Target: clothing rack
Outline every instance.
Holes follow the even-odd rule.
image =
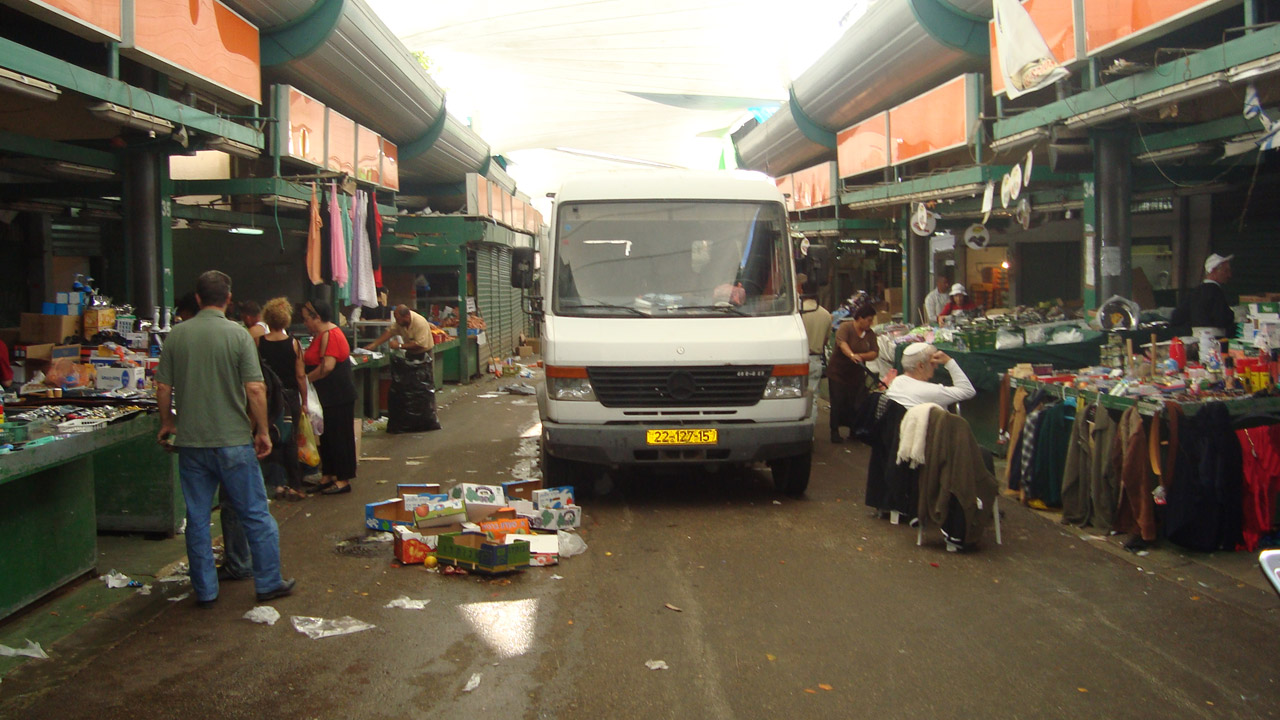
[[[1149,417],[1160,415],[1168,402],[1176,402],[1185,416],[1193,415],[1203,406],[1211,402],[1225,402],[1233,420],[1273,416],[1276,422],[1280,422],[1280,397],[1261,397],[1245,396],[1217,398],[1195,402],[1185,402],[1157,396],[1115,396],[1060,383],[1049,383],[1034,379],[1009,377],[1011,388],[1024,388],[1031,392],[1041,390],[1058,399],[1075,398],[1082,406],[1096,403],[1109,409],[1122,411],[1136,406],[1140,414]]]

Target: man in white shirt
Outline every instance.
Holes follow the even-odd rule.
[[[974,398],[976,390],[956,361],[927,343],[911,343],[903,353],[902,362],[904,372],[893,380],[885,395],[907,409],[926,403],[932,403],[945,407],[954,403]],[[931,381],[938,366],[944,367],[951,376],[952,386],[944,386]]]
[[[937,275],[934,290],[927,294],[924,303],[926,317],[925,324],[935,324],[944,307],[949,301],[950,279],[944,275]]]

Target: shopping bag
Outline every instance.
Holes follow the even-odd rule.
[[[318,466],[320,462],[317,439],[307,414],[302,414],[299,419],[297,430],[298,458],[303,465],[310,467]]]
[[[323,409],[314,385],[308,377],[307,382],[307,403],[305,415],[308,417],[313,431],[316,436],[323,435],[324,431]]]

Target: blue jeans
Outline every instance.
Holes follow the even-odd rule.
[[[277,524],[269,512],[263,479],[252,445],[216,448],[179,448],[179,468],[187,509],[186,542],[191,581],[198,601],[214,600],[218,595],[218,582],[211,542],[210,526],[213,495],[221,485],[225,492],[224,500],[233,508],[244,528],[252,556],[254,582],[257,593],[271,592],[284,583],[280,570],[278,531]]]
[[[223,539],[224,556],[223,567],[233,575],[240,578],[253,576],[251,551],[248,538],[236,512],[229,499],[228,491],[224,488],[219,488],[220,520]]]

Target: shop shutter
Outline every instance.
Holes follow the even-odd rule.
[[[95,257],[104,255],[102,244],[102,228],[98,223],[69,220],[55,220],[51,225],[51,246],[53,255],[75,257]]]
[[[509,247],[494,245],[482,245],[476,253],[477,304],[487,326],[486,334],[489,345],[489,352],[492,356],[505,357],[514,355],[521,333],[527,333],[527,321],[521,305],[520,291],[510,286],[510,272],[513,257]]]

